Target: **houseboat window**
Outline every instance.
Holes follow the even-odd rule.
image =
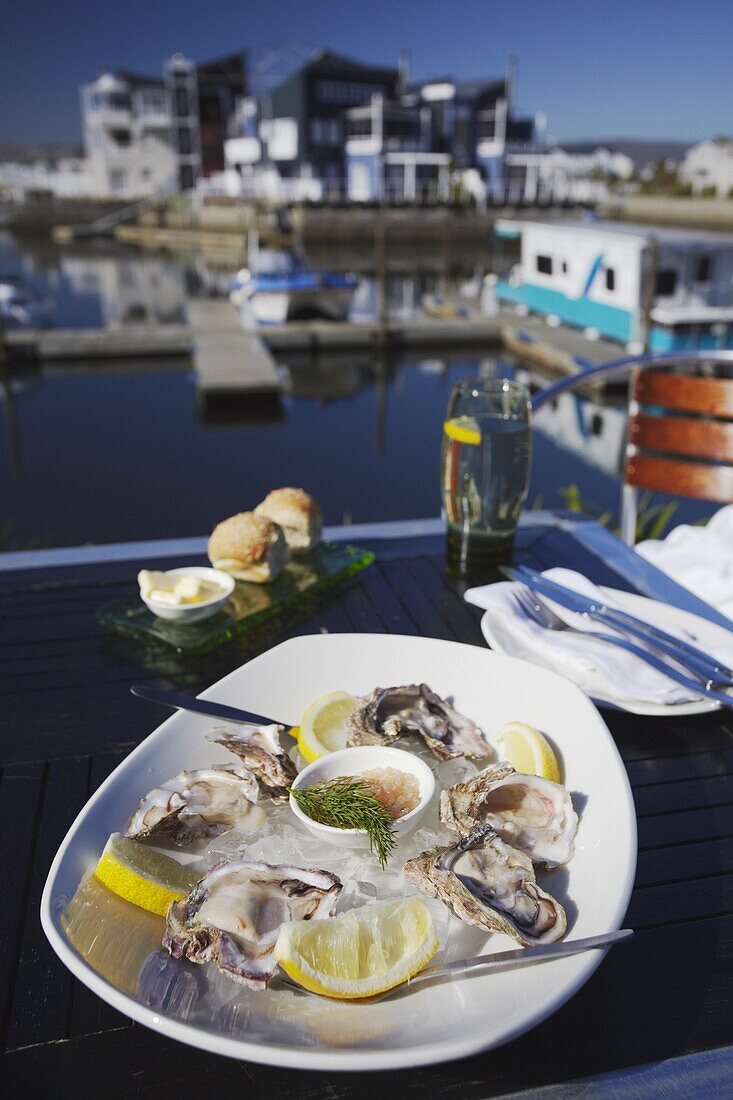
[[[711,258],[708,256],[700,256],[697,260],[695,270],[695,281],[699,283],[709,282],[711,273]]]
[[[607,290],[613,292],[615,289],[615,270],[612,268],[605,268],[605,284]]]
[[[655,290],[655,294],[661,297],[671,296],[675,293],[677,278],[677,272],[673,269],[662,269],[657,272]]]
[[[568,264],[566,260],[562,260],[562,273],[567,275],[568,271]]]
[[[552,275],[553,271],[552,257],[545,255],[538,255],[536,258],[536,268],[538,272],[549,275]]]

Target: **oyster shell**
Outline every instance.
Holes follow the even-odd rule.
[[[180,844],[189,843],[199,839],[215,837],[226,830],[236,827],[245,829],[261,827],[265,820],[265,812],[255,804],[259,793],[256,778],[246,769],[235,764],[191,771],[185,771],[161,784],[144,796],[131,818],[125,835],[137,840],[156,835],[165,836]]]
[[[222,745],[241,759],[245,767],[253,773],[259,782],[261,793],[277,802],[286,802],[291,784],[297,773],[295,766],[283,750],[279,738],[285,727],[275,724],[262,727],[246,726],[214,728],[207,736],[207,740]]]
[[[214,962],[229,979],[256,989],[264,989],[275,970],[274,948],[281,924],[292,920],[322,919],[332,916],[342,885],[338,877],[328,872],[254,861],[221,861],[198,882],[187,897],[171,904],[168,911],[163,945],[176,958],[184,957],[195,963]]]
[[[452,846],[434,848],[407,862],[404,871],[408,880],[428,895],[444,902],[459,919],[488,931],[503,931],[524,946],[554,942],[565,936],[567,921],[563,907],[536,883],[532,862],[526,855],[505,843],[489,825],[480,825]]]
[[[349,719],[350,734],[348,744],[353,745],[388,744],[404,733],[418,733],[436,757],[442,760],[463,756],[480,759],[493,755],[493,751],[482,730],[469,719],[459,713],[424,683],[386,688],[377,688],[370,695],[363,697]]]
[[[572,859],[578,822],[569,792],[562,786],[539,776],[517,773],[510,764],[503,762],[486,768],[465,782],[457,784],[442,792],[440,800],[440,815],[442,822],[462,835],[468,833],[478,824],[487,824],[497,831],[503,840],[528,855],[533,862],[546,864],[550,868],[564,865]]]

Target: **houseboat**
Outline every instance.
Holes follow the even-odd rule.
[[[337,321],[346,319],[351,301],[358,284],[358,278],[352,274],[340,274],[306,267],[296,251],[262,249],[250,258],[250,266],[239,271],[233,281],[229,299],[239,310],[243,326],[248,329],[263,325],[281,324],[295,320],[321,319]]]
[[[561,323],[583,329],[589,338],[603,337],[624,344],[632,354],[647,348],[654,353],[733,348],[733,237],[721,234],[609,222],[545,222],[501,220],[495,225],[498,252],[504,254],[504,271],[496,283],[495,292],[500,305],[520,312],[544,315],[550,325]]]

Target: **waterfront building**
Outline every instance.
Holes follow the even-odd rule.
[[[223,169],[227,122],[237,102],[246,92],[246,72],[243,52],[198,65],[178,54],[166,62],[164,78],[131,73],[125,70],[108,71],[81,89],[82,117],[86,154],[94,193],[132,199],[193,187],[199,178]]]
[[[377,93],[366,105],[352,108],[345,113],[346,194],[353,201],[393,201],[412,202],[423,199],[444,199],[448,198],[451,157],[448,152],[433,150],[433,126],[430,107],[419,102],[389,101]]]
[[[304,193],[316,199],[331,191],[342,191],[345,174],[344,125],[346,112],[352,107],[368,104],[376,94],[392,100],[397,92],[398,70],[361,63],[330,51],[320,51],[268,94],[240,103],[234,118],[234,132],[225,147],[226,164],[244,179],[252,181],[259,177],[280,188],[281,195]]]
[[[176,182],[176,157],[170,141],[171,117],[164,83],[161,78],[143,76],[122,70],[104,72],[96,81],[81,87],[81,102],[85,150],[94,193],[132,199],[171,190]]]
[[[709,194],[721,197],[733,197],[733,139],[722,139],[702,141],[688,149],[682,162],[679,167],[679,177],[681,181],[689,184],[693,194]]]

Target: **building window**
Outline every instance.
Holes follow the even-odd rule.
[[[314,118],[311,120],[310,131],[311,141],[316,145],[339,145],[341,138],[341,125],[338,119],[332,119]]]
[[[114,193],[118,193],[124,191],[126,186],[126,174],[124,170],[118,169],[111,170],[109,179],[110,185],[110,190]]]
[[[567,275],[568,271],[568,263],[565,259],[562,262],[562,273]]]
[[[192,150],[191,130],[185,127],[178,127],[178,152],[183,155],[190,155]]]
[[[131,143],[131,134],[129,130],[116,129],[109,131],[109,137],[118,147],[129,147]]]
[[[695,281],[699,283],[705,283],[710,281],[711,273],[711,258],[708,256],[700,256],[697,260],[695,268]]]
[[[552,275],[553,271],[552,257],[545,255],[538,255],[536,258],[536,268],[538,272],[547,275]]]
[[[675,293],[677,280],[677,272],[673,269],[663,269],[658,271],[656,278],[655,294],[661,297],[667,297],[671,296]]]
[[[612,293],[615,289],[615,270],[612,268],[605,268],[605,281],[606,289]]]
[[[385,92],[384,87],[376,84],[326,80],[318,80],[315,89],[317,99],[320,103],[347,106],[360,105],[370,100],[373,95]]]

